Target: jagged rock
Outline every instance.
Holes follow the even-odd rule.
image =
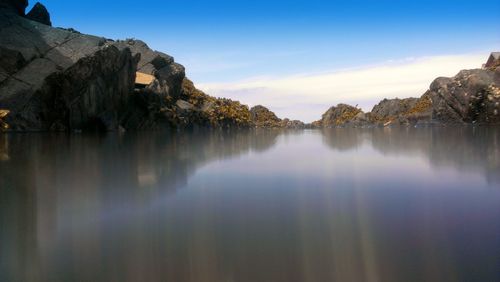
[[[129,48],[133,54],[141,54],[141,58],[139,62],[137,71],[140,72],[153,75],[158,79],[158,95],[168,95],[176,99],[180,97],[182,93],[182,84],[185,77],[185,70],[183,66],[174,62],[174,58],[161,52],[155,51],[149,48],[147,44],[139,40],[130,39],[123,41],[112,42],[111,44],[121,49]]]
[[[432,118],[438,122],[448,124],[459,123],[500,124],[500,67],[494,70],[484,69],[466,70],[462,71],[456,76],[452,78],[437,78],[431,85],[430,90],[426,93],[432,101]]]
[[[121,51],[114,47],[110,47],[96,52],[91,56],[83,58],[66,70],[61,72],[55,72],[46,78],[42,86],[33,94],[32,99],[26,100],[24,104],[17,107],[13,102],[9,105],[17,111],[8,116],[7,122],[11,125],[13,130],[72,130],[76,129],[101,130],[117,130],[120,123],[120,116],[125,110],[130,94],[133,90],[135,69],[137,58],[133,57],[128,50]]]
[[[104,46],[105,39],[92,36],[77,34],[61,29],[57,29],[20,17],[5,10],[0,10],[0,60],[2,64],[0,68],[0,107],[11,111],[6,119],[12,130],[46,130],[65,127],[69,129],[84,127],[98,120],[106,129],[113,129],[117,127],[119,108],[115,108],[133,90],[133,77],[137,58],[132,57],[129,51]]]
[[[22,17],[9,6],[5,6],[0,12],[0,107],[11,112],[2,122],[8,122],[12,130],[75,130],[86,129],[115,130],[121,128],[128,130],[202,126],[211,127],[250,127],[252,124],[248,107],[237,102],[227,99],[216,99],[195,88],[192,82],[185,77],[185,71],[183,66],[174,62],[173,58],[163,53],[151,50],[144,42],[137,40],[114,41],[103,38],[81,34],[70,29],[54,28]],[[134,90],[135,72],[140,72],[154,75],[155,79],[148,85]]]
[[[29,19],[50,26],[52,26],[50,15],[45,6],[41,3],[37,2],[31,10],[25,17]]]
[[[17,15],[24,16],[25,14],[25,10],[28,5],[28,0],[1,0],[0,3],[0,9],[9,10],[17,14]]]

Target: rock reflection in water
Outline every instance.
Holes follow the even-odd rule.
[[[361,146],[364,142],[368,142],[375,150],[388,155],[410,155],[415,154],[425,156],[431,164],[437,167],[453,167],[464,170],[481,170],[490,182],[500,182],[500,129],[493,127],[462,127],[452,128],[440,127],[414,128],[402,127],[397,128],[351,129],[326,129],[322,132],[324,143],[335,150],[342,151],[353,150]]]
[[[0,165],[0,281],[305,281],[497,281],[500,243],[500,191],[498,182],[499,156],[498,130],[472,128],[468,129],[397,129],[305,131],[286,132],[270,131],[111,134],[104,136],[79,135],[27,134],[0,135],[0,152],[8,156]],[[447,175],[458,179],[448,181],[427,166],[445,167]]]

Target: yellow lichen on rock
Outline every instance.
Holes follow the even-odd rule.
[[[7,117],[10,112],[9,110],[0,109],[0,130],[6,130],[10,127],[9,126],[3,119],[6,117]]]

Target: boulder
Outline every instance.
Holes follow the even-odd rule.
[[[466,70],[462,71],[456,76],[452,78],[438,78],[431,84],[430,89],[426,94],[432,101],[432,118],[440,123],[451,124],[462,124],[466,123],[475,124],[500,124],[500,67],[494,70],[484,69]]]
[[[282,127],[282,123],[281,125],[282,120],[277,117],[274,113],[264,106],[258,105],[259,106],[255,106],[250,109],[251,117],[252,121],[256,127],[264,127],[273,128]]]
[[[37,2],[31,10],[25,17],[29,19],[50,26],[52,26],[50,15],[48,11],[44,5],[38,2]]]
[[[339,104],[336,106],[332,107],[323,114],[321,121],[313,123],[314,126],[327,127],[325,128],[337,127],[362,126],[366,119],[366,117],[363,113],[361,109],[345,104]]]

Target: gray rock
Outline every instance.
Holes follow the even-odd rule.
[[[461,124],[465,123],[478,124],[500,124],[500,116],[494,112],[498,113],[500,100],[500,67],[495,70],[485,69],[466,70],[462,71],[453,78],[438,78],[431,84],[430,89],[427,94],[432,99],[432,115],[433,119],[441,123],[452,124],[457,123]]]
[[[102,38],[84,35],[52,27],[20,17],[8,10],[2,9],[0,13],[0,59],[2,65],[0,72],[0,108],[11,110],[6,120],[13,130],[64,130],[97,127],[108,130],[117,128],[129,98],[133,91],[136,66],[138,58],[132,56],[129,50],[119,50],[115,47],[106,47]]]
[[[393,99],[385,99],[380,102],[374,106],[371,112],[371,118],[375,121],[385,122],[396,119],[403,114],[407,112],[415,106],[418,102],[418,98],[412,98],[402,99],[397,98]]]
[[[189,111],[194,109],[194,105],[186,101],[182,100],[177,100],[176,105],[182,110]]]
[[[26,18],[50,26],[52,26],[50,15],[45,6],[41,3],[37,2],[28,14],[26,14]]]
[[[327,110],[320,121],[313,123],[313,127],[323,127],[327,128],[338,127],[346,127],[361,126],[363,122],[366,117],[363,115],[359,115],[362,113],[361,109],[345,104],[338,104],[338,105]]]

